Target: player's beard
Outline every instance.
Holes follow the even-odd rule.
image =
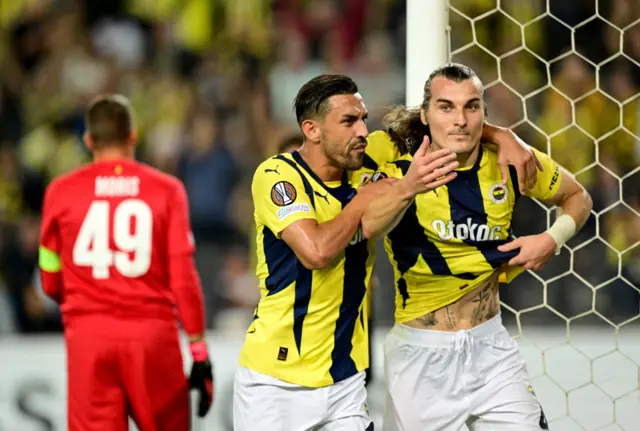
[[[357,170],[362,167],[364,158],[364,151],[356,151],[356,149],[366,146],[366,140],[358,138],[351,141],[345,146],[337,142],[331,141],[323,132],[323,147],[325,156],[333,166],[347,170]]]

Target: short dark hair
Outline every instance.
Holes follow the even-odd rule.
[[[123,96],[114,94],[104,94],[96,97],[90,103],[85,116],[85,123],[88,134],[97,148],[112,145],[119,145],[125,143],[132,133],[134,120],[132,110],[129,102],[127,98]]]
[[[323,74],[312,79],[302,86],[297,95],[294,102],[296,116],[298,124],[301,125],[303,121],[318,115],[324,115],[328,109],[328,99],[335,95],[339,95],[354,94],[358,92],[358,87],[352,79],[344,75],[328,74]]]

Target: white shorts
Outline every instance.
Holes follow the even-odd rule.
[[[310,388],[285,382],[278,379],[240,366],[235,373],[233,407],[234,431],[364,431],[373,431],[373,424],[368,414],[366,402],[365,373],[361,372],[345,380],[326,387]]]
[[[398,323],[389,332],[385,342],[385,367],[388,392],[385,412],[384,429],[388,431],[458,431],[466,424],[471,431],[533,430],[548,429],[546,419],[529,383],[525,364],[519,354],[517,343],[510,337],[499,315],[473,329],[454,332],[414,329]]]

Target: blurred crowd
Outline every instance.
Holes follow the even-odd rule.
[[[181,177],[189,196],[191,216],[198,247],[196,261],[203,283],[210,328],[245,328],[259,295],[252,262],[253,212],[249,187],[254,168],[266,157],[300,144],[291,102],[302,83],[323,72],[346,73],[357,82],[370,110],[370,130],[375,130],[389,106],[404,102],[406,2],[397,0],[0,0],[0,332],[60,331],[58,308],[42,294],[36,269],[42,192],[50,180],[90,160],[82,142],[84,106],[99,92],[120,92],[133,100],[139,131],[138,159]],[[550,153],[592,192],[595,213],[582,233],[569,244],[575,250],[572,260],[567,250],[537,277],[527,273],[502,292],[504,302],[515,311],[543,304],[543,282],[567,274],[547,284],[547,304],[569,318],[590,310],[594,293],[598,313],[617,324],[639,313],[640,259],[640,247],[626,250],[640,240],[640,172],[624,177],[640,166],[640,101],[632,98],[640,93],[640,24],[628,26],[640,18],[640,5],[633,0],[601,1],[600,18],[580,26],[575,35],[576,52],[571,52],[571,28],[594,16],[593,1],[552,0],[550,15],[525,26],[526,50],[522,47],[522,25],[545,13],[545,0],[501,0],[502,12],[483,17],[483,13],[495,7],[496,0],[450,0],[451,44],[453,59],[473,67],[487,86],[490,122],[511,127],[530,144]],[[376,322],[387,325],[392,321],[393,280],[385,254],[380,255],[374,301]],[[526,199],[519,206],[513,228],[517,235],[541,232],[547,226],[546,207]],[[549,307],[523,314],[523,321],[548,322]]]

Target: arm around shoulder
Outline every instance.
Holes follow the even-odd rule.
[[[345,248],[356,233],[362,213],[352,203],[348,204],[339,216],[325,223],[318,223],[312,196],[310,196],[300,173],[281,159],[271,158],[261,164],[255,172],[252,184],[252,194],[255,211],[256,222],[273,233],[276,238],[281,239],[291,248],[303,265],[309,269],[318,269],[327,265]]]
[[[365,237],[370,239],[386,235],[395,227],[415,198],[415,193],[407,186],[406,181],[399,180],[385,193],[373,200],[367,207],[362,218],[362,230]]]
[[[352,201],[343,210],[338,216],[331,220],[323,223],[318,223],[316,219],[305,219],[299,220],[287,226],[282,232],[281,237],[294,252],[302,264],[308,269],[314,270],[323,268],[330,264],[348,245],[357,232],[363,212],[363,205]]]

